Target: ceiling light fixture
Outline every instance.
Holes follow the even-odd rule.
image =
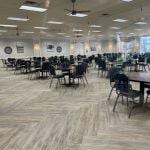
[[[16,25],[12,25],[4,24],[0,24],[0,27],[6,27],[10,28],[8,27],[12,28],[16,28],[18,26]]]
[[[28,21],[29,19],[28,18],[24,18],[14,17],[9,17],[6,19],[16,21]]]
[[[82,32],[84,30],[78,29],[73,29],[73,32]]]
[[[124,2],[130,2],[134,0],[132,0],[121,0]]]
[[[118,27],[112,27],[110,28],[117,30],[121,28]]]
[[[67,34],[65,33],[57,33],[55,34],[62,35]]]
[[[48,10],[45,8],[36,7],[24,5],[23,5],[18,9],[31,11],[38,12],[44,12]]]
[[[148,23],[144,22],[136,22],[135,24],[140,25],[144,25]]]
[[[129,20],[121,19],[117,19],[113,20],[113,21],[121,23],[127,22]]]
[[[102,31],[96,30],[91,31],[95,33],[100,33]]]
[[[89,25],[89,27],[98,28],[102,26],[96,25]]]
[[[30,31],[24,31],[21,33],[28,34],[34,34],[34,32]]]
[[[82,17],[80,18],[88,16],[89,15],[85,14],[78,13],[74,15],[73,15],[70,13],[66,14],[69,16],[76,17]]]
[[[53,24],[63,24],[65,22],[57,21],[49,21],[46,23]]]
[[[45,30],[49,28],[45,27],[33,27],[36,29],[41,29]]]

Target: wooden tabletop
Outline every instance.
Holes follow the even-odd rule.
[[[132,72],[130,73],[125,73],[128,77],[130,81],[139,82],[150,83],[150,72]]]

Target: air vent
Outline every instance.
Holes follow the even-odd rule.
[[[24,5],[37,5],[38,3],[34,1],[26,0],[25,2],[24,0]]]

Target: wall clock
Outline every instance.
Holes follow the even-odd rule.
[[[62,51],[62,47],[60,46],[59,45],[56,49],[58,53],[61,53]]]
[[[8,46],[7,45],[4,49],[4,52],[7,54],[11,54],[12,52],[12,48]]]

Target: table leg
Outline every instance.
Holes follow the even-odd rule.
[[[140,105],[143,105],[144,103],[144,82],[140,82],[140,90],[141,94],[140,99]]]

